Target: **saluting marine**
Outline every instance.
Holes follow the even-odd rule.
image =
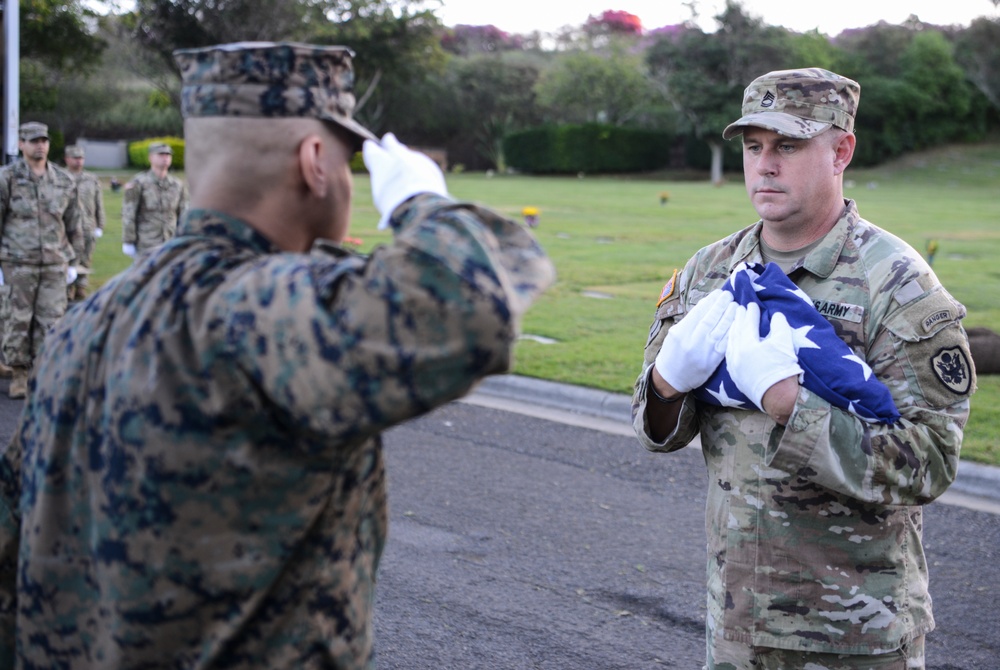
[[[11,443],[0,451],[0,666],[79,669],[142,667],[280,669],[373,667],[372,612],[376,572],[387,536],[386,479],[380,432],[461,396],[486,375],[508,371],[523,312],[554,279],[553,265],[527,229],[491,211],[450,198],[441,169],[388,134],[381,142],[354,120],[352,52],[345,48],[255,42],[178,51],[192,200],[175,237],[144,256],[70,311],[53,332],[38,365],[35,387]],[[353,183],[349,162],[363,141],[374,203],[395,240],[364,258],[340,247],[348,231]]]

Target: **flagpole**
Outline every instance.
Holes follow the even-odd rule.
[[[3,148],[0,160],[3,165],[12,162],[18,155],[19,99],[19,0],[2,0],[3,12],[3,117],[2,128]]]

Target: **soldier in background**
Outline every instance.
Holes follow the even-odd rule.
[[[65,160],[67,168],[76,181],[81,220],[83,225],[84,239],[83,255],[77,261],[78,278],[67,287],[68,300],[72,302],[84,299],[88,294],[89,276],[92,265],[92,257],[97,238],[102,237],[106,221],[101,183],[97,176],[84,170],[85,160],[84,147],[75,144],[65,147]]]
[[[172,160],[173,150],[169,145],[162,143],[151,143],[148,150],[150,169],[133,177],[125,186],[122,208],[122,252],[133,259],[138,253],[157,247],[174,236],[178,222],[187,207],[188,193],[186,186],[178,179],[168,174]]]
[[[24,159],[0,169],[0,308],[0,354],[13,372],[8,394],[12,398],[24,398],[27,392],[29,372],[49,329],[65,312],[67,305],[67,286],[78,278],[74,262],[83,252],[83,238],[75,181],[69,173],[48,161],[49,141],[47,125],[35,122],[20,125],[18,146]]]
[[[745,91],[742,117],[725,129],[723,138],[742,137],[746,189],[760,221],[698,252],[662,291],[645,351],[645,365],[633,393],[633,426],[642,444],[651,451],[672,452],[699,436],[708,470],[708,558],[707,667],[711,670],[798,668],[837,670],[925,668],[924,635],[935,628],[922,543],[922,506],[940,496],[954,480],[975,377],[963,328],[964,307],[948,294],[921,255],[905,242],[860,217],[856,203],[843,197],[843,176],[855,149],[854,122],[860,96],[858,83],[822,69],[771,72],[753,81]],[[723,287],[745,263],[774,264],[804,298],[798,308],[831,324],[833,334],[852,351],[842,356],[856,375],[884,384],[900,416],[894,421],[868,423],[854,413],[854,399],[842,407],[821,396],[799,365],[810,346],[809,333],[776,327],[778,312],[762,340],[763,320],[747,319],[752,310],[736,303]],[[721,386],[705,399],[700,390],[723,361],[737,386],[756,406],[735,405]]]
[[[374,579],[387,535],[386,483],[380,432],[463,395],[482,377],[508,370],[523,312],[554,279],[553,266],[527,229],[482,207],[452,200],[439,167],[387,135],[380,146],[354,119],[352,53],[345,48],[256,42],[178,51],[193,203],[174,238],[137,261],[72,310],[51,335],[36,372],[36,384],[10,445],[0,452],[0,666],[84,668],[372,668]],[[351,158],[365,138],[364,150],[375,205],[396,239],[363,258],[338,245],[348,233],[352,189]]]

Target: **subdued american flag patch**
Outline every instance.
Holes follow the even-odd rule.
[[[672,296],[675,290],[677,277],[678,277],[678,270],[675,269],[671,278],[665,285],[661,293],[657,304],[657,308]]]

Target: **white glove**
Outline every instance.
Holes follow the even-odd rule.
[[[128,244],[126,243],[122,245],[122,250],[123,254],[130,257],[130,258],[134,258],[136,254],[136,248],[134,244]]]
[[[99,228],[95,228],[93,234],[96,239],[100,239],[103,235],[103,229]]]
[[[738,306],[729,292],[717,289],[705,297],[679,322],[671,327],[666,336],[654,363],[657,371],[676,391],[687,392],[704,384],[718,367],[725,356],[729,330]]]
[[[728,372],[737,386],[759,409],[763,410],[762,401],[764,395],[771,386],[787,378],[800,375],[803,371],[799,366],[792,336],[792,330],[783,314],[775,312],[771,318],[769,334],[762,339],[759,335],[760,309],[756,303],[751,303],[744,309],[739,309],[731,328],[729,341],[726,353],[726,361]]]
[[[3,286],[4,284],[4,276],[2,270],[0,270],[0,286]]]
[[[380,144],[368,139],[363,143],[363,157],[370,174],[373,202],[381,216],[378,226],[379,231],[387,228],[393,211],[409,198],[421,193],[432,193],[444,196],[448,195],[444,177],[437,164],[424,154],[409,149],[398,141],[392,133],[386,133]]]
[[[68,266],[66,274],[66,284],[69,285],[74,283],[78,277],[78,269],[74,266]]]

